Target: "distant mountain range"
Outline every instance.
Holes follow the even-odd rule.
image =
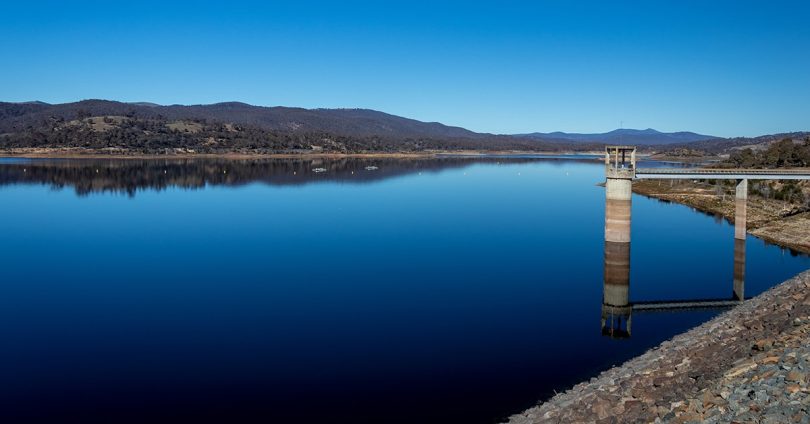
[[[595,133],[591,134],[558,132],[544,133],[517,134],[516,136],[533,139],[544,140],[552,139],[579,142],[611,144],[645,145],[663,145],[684,143],[707,140],[718,139],[719,137],[699,134],[691,132],[681,132],[665,133],[649,128],[644,130],[632,129],[618,129],[604,133]]]
[[[294,153],[309,151],[336,152],[412,152],[430,150],[483,150],[570,151],[600,150],[605,144],[636,145],[647,151],[682,149],[719,153],[751,144],[766,143],[783,137],[779,135],[729,139],[689,132],[664,133],[650,128],[644,130],[622,129],[596,134],[555,132],[503,135],[475,132],[459,127],[415,120],[368,109],[309,109],[290,107],[265,107],[236,102],[229,102],[206,105],[161,105],[146,102],[128,103],[104,100],[85,100],[71,103],[52,104],[36,101],[18,103],[0,102],[0,148],[80,148],[151,153],[182,149],[196,152],[213,153],[233,152]],[[803,140],[807,133],[792,133],[790,137]]]

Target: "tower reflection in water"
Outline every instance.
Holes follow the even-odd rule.
[[[631,336],[632,313],[634,309],[646,311],[706,308],[723,308],[733,306],[744,300],[746,248],[746,241],[742,239],[735,239],[734,255],[733,289],[730,298],[722,299],[659,301],[632,303],[629,298],[630,268],[630,243],[605,242],[604,257],[604,274],[603,297],[601,315],[601,329],[602,335],[614,338],[627,338]]]
[[[604,278],[603,297],[601,317],[602,334],[614,338],[627,338],[631,335],[632,313],[632,306],[629,301],[630,247],[630,243],[612,242],[606,240],[604,250]]]

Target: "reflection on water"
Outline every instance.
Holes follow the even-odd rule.
[[[209,186],[236,186],[254,183],[273,185],[299,185],[331,182],[360,184],[380,181],[390,178],[425,172],[432,173],[484,163],[509,164],[523,164],[541,161],[559,166],[572,163],[598,163],[602,157],[595,155],[527,155],[482,155],[458,156],[440,155],[433,157],[395,158],[380,157],[308,158],[202,159],[42,159],[0,158],[0,186],[20,183],[45,184],[58,189],[71,186],[80,195],[108,192],[127,193],[130,197],[143,190],[163,190],[170,187],[197,189]],[[663,166],[657,162],[644,162],[645,167]]]
[[[674,310],[643,314],[637,307],[662,307],[645,299],[730,299],[733,228],[682,206],[639,197],[633,198],[633,247],[604,244],[604,166],[596,160],[443,157],[431,159],[71,160],[0,160],[0,248],[3,280],[0,286],[0,422],[116,422],[276,422],[488,424],[499,421],[711,318],[717,309]],[[789,255],[775,246],[748,240],[744,293],[753,296],[809,267],[810,257]],[[604,327],[618,342],[595,331],[597,306],[604,302]],[[688,278],[674,264],[688,264]]]
[[[479,156],[441,156],[433,158],[360,158],[238,159],[140,159],[34,160],[16,159],[0,163],[0,186],[23,183],[47,184],[55,188],[73,187],[78,195],[107,192],[119,192],[134,196],[138,190],[161,190],[171,187],[194,189],[217,185],[236,186],[259,182],[270,185],[300,185],[319,182],[368,183],[405,175],[467,167],[479,163],[519,164],[536,162],[539,158],[530,155],[497,157]],[[561,165],[568,162],[594,161],[594,157],[561,156],[543,159]]]
[[[734,262],[732,292],[731,298],[725,299],[655,300],[635,303],[631,302],[629,293],[630,283],[630,243],[605,242],[604,251],[604,271],[603,294],[601,318],[601,327],[602,335],[612,338],[629,338],[631,334],[632,317],[634,308],[645,311],[673,311],[706,308],[725,308],[734,306],[744,300],[745,278],[746,240],[734,238]]]
[[[604,249],[604,281],[602,311],[602,334],[615,338],[625,338],[630,336],[631,332],[632,306],[629,300],[630,254],[630,243],[612,242],[606,242]]]

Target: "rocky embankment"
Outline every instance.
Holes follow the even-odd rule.
[[[810,214],[806,205],[798,205],[787,202],[749,194],[747,216],[747,228],[749,233],[772,243],[806,253],[810,253]],[[702,211],[722,216],[734,222],[735,196],[730,190],[722,187],[684,181],[638,180],[633,183],[634,193],[687,205]]]
[[[510,418],[511,424],[559,423],[616,423],[633,422],[724,423],[728,422],[789,423],[810,422],[810,332],[810,270],[705,323],[664,343],[642,355],[557,395],[548,401]]]

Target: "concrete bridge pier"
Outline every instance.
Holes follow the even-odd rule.
[[[735,214],[734,218],[735,226],[735,239],[745,240],[746,236],[747,205],[748,183],[748,179],[737,180],[735,206]]]

